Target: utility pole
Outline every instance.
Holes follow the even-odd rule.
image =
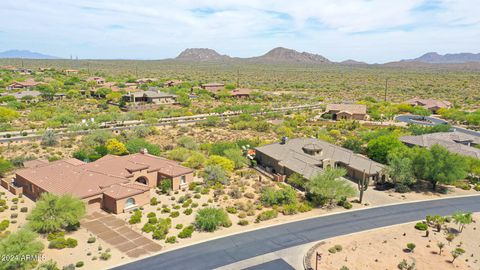
[[[237,88],[241,87],[240,86],[239,84],[239,80],[240,74],[239,69],[237,69]]]
[[[385,81],[385,89],[384,100],[386,103],[387,99],[388,85],[388,76]]]

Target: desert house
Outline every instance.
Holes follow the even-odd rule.
[[[181,80],[167,80],[169,81],[165,81],[163,84],[163,87],[172,87],[177,86],[183,83],[182,82]]]
[[[403,136],[399,138],[404,144],[411,147],[416,146],[428,148],[436,144],[440,145],[444,147],[451,152],[461,155],[466,156],[472,157],[480,159],[480,149],[475,147],[476,146],[480,145],[480,137],[475,136],[455,131],[451,132],[441,132],[421,135],[415,136]]]
[[[360,104],[328,104],[324,113],[331,115],[333,120],[366,120],[367,113],[367,109],[366,105]]]
[[[44,192],[48,192],[59,195],[68,194],[79,198],[88,205],[89,210],[103,209],[109,212],[118,213],[132,210],[148,203],[150,199],[150,189],[155,187],[164,181],[170,181],[173,190],[186,188],[193,179],[193,170],[180,165],[176,162],[149,154],[145,150],[141,153],[123,156],[107,155],[94,162],[86,163],[76,159],[69,159],[50,162],[43,160],[28,161],[23,164],[25,168],[17,170],[12,186],[21,187],[23,194],[35,200]]]
[[[216,93],[224,89],[225,85],[222,83],[206,83],[208,84],[203,84],[201,85],[201,89],[203,89],[215,94]]]
[[[138,84],[145,84],[152,83],[157,81],[157,79],[153,78],[139,78],[141,79],[137,79],[136,82]]]
[[[98,85],[103,85],[107,82],[106,81],[104,78],[95,76],[96,77],[90,77],[85,80],[88,82],[94,82]]]
[[[35,82],[37,81],[30,79],[32,80],[27,80],[23,82],[14,82],[6,87],[6,90],[10,91],[15,90],[28,90],[33,88],[40,84],[39,82]]]
[[[431,99],[421,99],[416,97],[403,102],[406,104],[416,107],[416,106],[420,106],[431,111],[432,113],[436,113],[440,109],[448,109],[452,107],[452,103],[451,103],[447,101]]]
[[[247,88],[237,88],[231,91],[231,93],[232,97],[239,98],[249,98],[251,94],[252,90]]]
[[[258,164],[266,171],[271,174],[278,180],[284,180],[293,173],[297,173],[308,179],[309,179],[317,174],[321,174],[324,169],[329,168],[342,167],[346,169],[348,177],[357,180],[365,178],[372,181],[383,181],[388,180],[388,176],[384,174],[385,166],[372,160],[362,155],[354,153],[353,151],[313,138],[297,138],[289,140],[285,137],[281,142],[273,143],[255,148],[255,158]]]
[[[123,96],[123,100],[126,102],[139,103],[143,103],[164,104],[172,104],[176,103],[176,100],[177,96],[173,94],[162,92],[155,89],[157,88],[150,88],[149,90],[145,91],[131,92]]]
[[[81,71],[74,69],[67,69],[63,71],[65,72],[64,73],[67,75],[77,74]]]

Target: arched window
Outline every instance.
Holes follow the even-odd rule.
[[[148,179],[146,177],[142,176],[138,178],[137,177],[136,182],[146,185],[148,185]]]
[[[126,201],[125,208],[131,207],[131,206],[135,205],[135,200],[132,198],[128,198]]]

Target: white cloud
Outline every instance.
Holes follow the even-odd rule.
[[[0,22],[2,32],[0,49],[24,48],[62,56],[77,54],[82,57],[105,58],[155,58],[172,57],[185,47],[210,47],[235,56],[246,56],[259,54],[275,46],[283,46],[320,53],[335,60],[350,58],[371,61],[389,61],[431,50],[446,51],[478,50],[480,30],[480,7],[475,0],[441,0],[435,2],[437,7],[430,10],[416,10],[432,0],[407,0],[397,1],[375,0],[220,0],[205,0],[201,1],[187,0],[167,1],[145,0],[128,1],[112,0],[83,0],[71,1],[49,0],[5,0],[0,2]]]

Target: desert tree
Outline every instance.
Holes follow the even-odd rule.
[[[356,192],[355,188],[342,178],[346,174],[346,170],[342,168],[328,168],[321,173],[314,176],[307,182],[306,186],[307,194],[307,198],[316,204],[319,205],[331,204],[335,201],[339,200],[343,197],[350,197],[355,196]]]
[[[463,212],[457,212],[452,215],[452,217],[453,219],[456,224],[459,224],[459,231],[462,232],[465,226],[472,223],[473,220],[471,211],[467,213]]]
[[[85,204],[80,200],[69,195],[58,196],[50,193],[43,193],[37,202],[35,207],[27,218],[29,221],[28,226],[33,230],[40,233],[49,233],[58,231],[62,229],[69,229],[78,225],[80,220],[85,214]]]
[[[439,249],[439,255],[441,255],[442,251],[445,246],[446,245],[442,242],[438,242],[437,245],[437,246]]]
[[[465,253],[465,250],[461,248],[455,248],[455,249],[451,251],[452,258],[451,263],[455,263],[453,262],[460,256]]]
[[[1,270],[20,269],[30,269],[34,267],[37,261],[33,260],[25,260],[24,258],[27,256],[32,256],[40,254],[43,250],[44,246],[40,241],[36,240],[37,236],[33,231],[22,229],[18,231],[9,235],[5,238],[0,240],[0,254],[12,256],[11,259],[6,260],[2,260],[0,267]]]

